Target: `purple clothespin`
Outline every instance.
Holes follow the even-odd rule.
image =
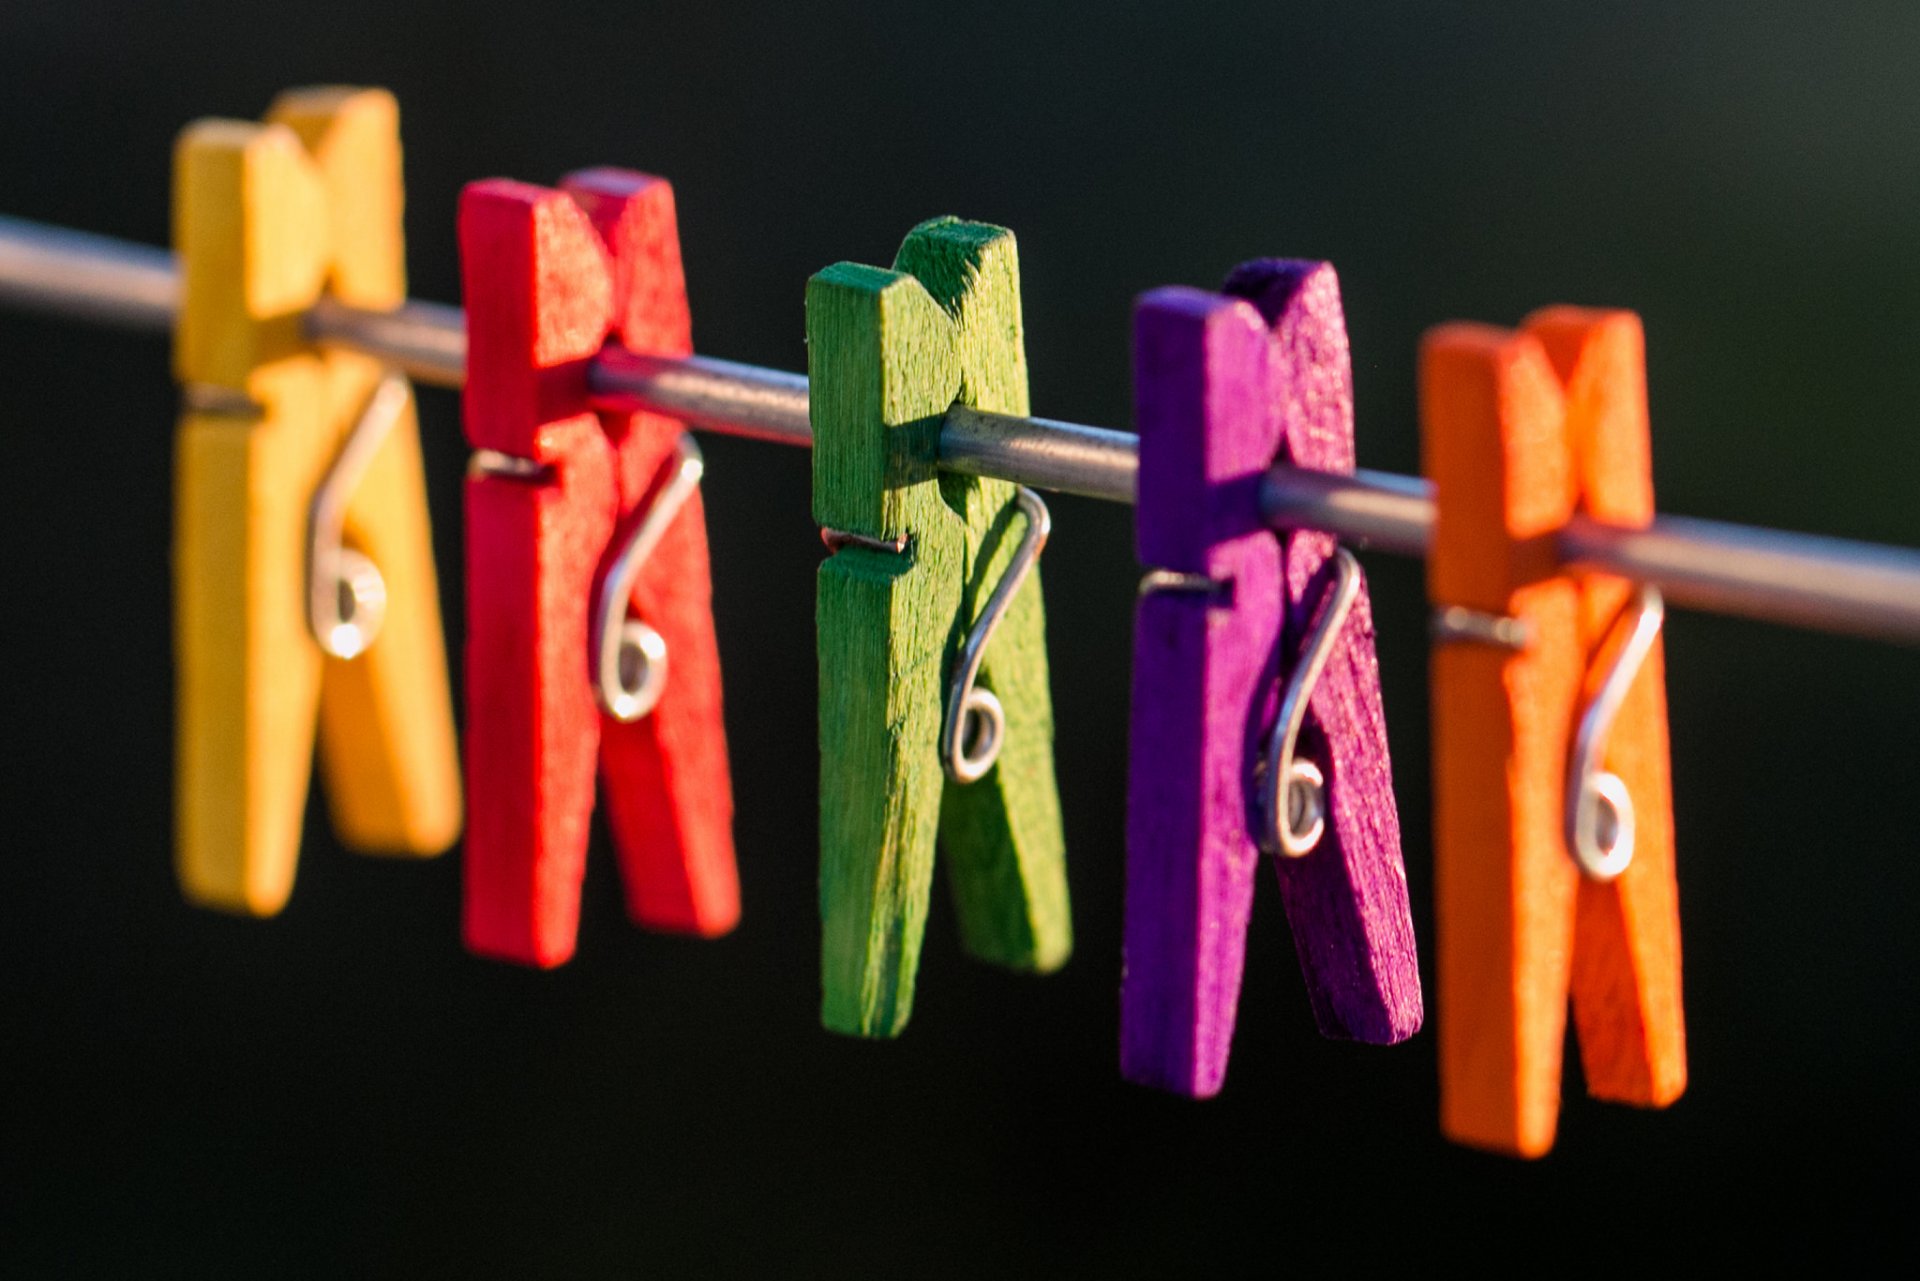
[[[1422,1024],[1422,1001],[1380,697],[1370,604],[1357,563],[1322,533],[1273,534],[1260,514],[1260,478],[1274,462],[1340,473],[1354,470],[1350,357],[1335,272],[1327,263],[1259,259],[1233,271],[1224,295],[1173,287],[1144,295],[1135,311],[1136,406],[1140,439],[1136,544],[1146,565],[1136,621],[1132,698],[1121,1072],[1130,1080],[1201,1098],[1217,1093],[1224,1076],[1235,1018],[1256,864],[1263,848],[1272,854],[1304,977],[1322,1034],[1384,1044],[1406,1039]]]

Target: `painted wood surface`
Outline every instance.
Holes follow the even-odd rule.
[[[1657,661],[1636,681],[1634,725],[1618,721],[1606,760],[1632,787],[1637,813],[1653,832],[1643,891],[1584,886],[1561,833],[1571,732],[1603,628],[1596,616],[1623,595],[1614,583],[1581,584],[1557,573],[1551,538],[1577,509],[1642,521],[1652,512],[1637,321],[1620,313],[1583,315],[1555,308],[1519,332],[1456,323],[1431,331],[1423,345],[1421,386],[1424,469],[1437,488],[1437,520],[1427,574],[1432,601],[1521,619],[1531,632],[1524,651],[1458,641],[1438,643],[1433,660],[1436,899],[1442,1129],[1456,1141],[1516,1155],[1540,1156],[1551,1148],[1557,1124],[1567,1001],[1576,968],[1583,970],[1582,1046],[1596,1058],[1595,1092],[1650,1103],[1670,1100],[1683,1080],[1664,719]],[[1636,937],[1635,946],[1609,946],[1608,931]]]
[[[1141,598],[1136,616],[1129,783],[1126,954],[1122,991],[1122,1072],[1129,1079],[1198,1097],[1216,1093],[1224,1076],[1235,1017],[1258,850],[1256,776],[1268,747],[1280,683],[1327,593],[1334,539],[1319,534],[1276,539],[1260,517],[1259,478],[1277,458],[1336,472],[1353,470],[1351,375],[1336,276],[1327,264],[1263,259],[1235,271],[1223,296],[1183,288],[1145,295],[1135,313],[1136,417],[1142,439],[1136,537],[1144,564],[1218,582],[1218,591],[1155,591]],[[1316,1019],[1325,1034],[1390,1044],[1417,1031],[1423,1012],[1365,587],[1311,701],[1299,749],[1324,767],[1330,821],[1321,845],[1303,859],[1274,859]]]
[[[557,190],[498,180],[471,184],[461,197],[460,232],[470,348],[465,417],[470,443],[539,464],[529,475],[476,474],[467,484],[468,579],[467,766],[472,806],[464,879],[464,934],[479,954],[540,966],[558,965],[573,955],[598,765],[630,917],[647,927],[712,936],[731,930],[740,914],[731,825],[732,805],[702,508],[697,495],[683,507],[637,578],[629,607],[668,641],[670,661],[667,688],[650,716],[621,724],[598,709],[588,668],[590,618],[600,582],[664,479],[683,424],[653,414],[596,414],[587,395],[586,365],[611,336],[638,350],[685,355],[692,342],[670,186],[658,178],[603,168],[575,174]]]
[[[1223,1082],[1235,1022],[1258,853],[1251,829],[1257,804],[1250,765],[1264,749],[1263,697],[1276,684],[1283,615],[1280,544],[1260,519],[1257,482],[1282,445],[1278,419],[1271,411],[1273,351],[1266,324],[1251,304],[1195,289],[1169,288],[1144,295],[1134,316],[1135,402],[1140,454],[1136,539],[1142,563],[1231,585],[1220,597],[1183,589],[1144,595],[1136,608],[1130,719],[1124,957],[1121,997],[1121,1071],[1128,1080],[1196,1097],[1212,1096]]]
[[[320,761],[332,822],[345,845],[374,853],[436,854],[450,847],[460,834],[463,818],[461,773],[417,418],[411,399],[367,468],[347,505],[343,539],[379,566],[388,600],[379,633],[366,651],[351,661],[324,656],[319,718]],[[406,301],[401,160],[397,102],[384,90],[326,87],[291,91],[276,97],[266,119],[293,129],[314,161],[327,196],[327,292],[344,303],[370,310],[394,309]],[[385,371],[377,359],[329,348],[321,353],[327,388],[327,418],[344,441]]]
[[[999,695],[1008,713],[1006,745],[996,766],[973,785],[947,783],[937,746],[949,668],[972,620],[998,581],[1023,532],[1010,485],[937,472],[938,418],[955,402],[1014,414],[1028,411],[1015,241],[1005,229],[941,218],[914,228],[889,271],[842,262],[808,282],[807,313],[814,441],[814,516],[824,528],[885,542],[905,539],[903,551],[847,544],[823,562],[818,583],[817,637],[820,669],[822,1020],[829,1029],[864,1036],[895,1036],[909,1019],[937,843],[944,850],[964,945],[972,955],[1012,968],[1045,972],[1065,963],[1071,941],[1038,574],[1025,583],[989,645],[980,681]]]
[[[1424,1021],[1420,979],[1382,701],[1370,594],[1362,577],[1357,597],[1311,697],[1298,748],[1319,764],[1326,779],[1327,828],[1319,847],[1303,858],[1275,858],[1285,908],[1317,1023],[1325,1035],[1378,1044],[1396,1043],[1413,1035]],[[1278,458],[1317,471],[1351,474],[1356,467],[1351,361],[1337,275],[1330,263],[1273,259],[1248,262],[1231,274],[1222,291],[1252,301],[1273,333],[1273,404],[1285,446]],[[1293,531],[1283,538],[1286,633],[1284,671],[1290,673],[1327,596],[1337,538],[1317,531]]]
[[[175,371],[189,390],[176,445],[174,564],[177,689],[177,871],[190,900],[228,910],[268,916],[283,907],[293,883],[317,718],[329,799],[343,842],[367,851],[431,855],[457,837],[462,804],[417,436],[410,413],[393,429],[348,508],[346,540],[376,560],[389,588],[386,622],[370,650],[352,663],[323,660],[305,622],[306,522],[312,491],[358,416],[379,371],[364,359],[316,352],[300,330],[299,317],[327,289],[357,305],[380,309],[403,299],[397,108],[383,90],[324,89],[283,94],[266,124],[205,120],[186,129],[176,150],[175,239],[182,263],[183,301],[176,334]]]
[[[1666,1106],[1685,1092],[1686,1062],[1663,640],[1656,640],[1612,725],[1603,765],[1623,780],[1634,803],[1636,832],[1633,861],[1622,875],[1605,884],[1581,877],[1577,894],[1571,1000],[1587,1089],[1593,1097],[1640,1106]],[[1581,479],[1580,509],[1594,518],[1621,526],[1644,527],[1655,517],[1643,327],[1633,312],[1555,306],[1527,317],[1523,330],[1541,342],[1567,393],[1567,429]],[[1604,646],[1633,590],[1626,580],[1592,573],[1581,577],[1581,635],[1588,662],[1587,696],[1597,688],[1613,656]]]

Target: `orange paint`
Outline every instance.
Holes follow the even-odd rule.
[[[1552,536],[1578,510],[1615,524],[1645,524],[1653,514],[1641,334],[1632,314],[1559,308],[1540,313],[1519,333],[1474,325],[1446,325],[1429,333],[1422,354],[1423,467],[1437,488],[1437,514],[1428,585],[1434,603],[1520,619],[1531,631],[1525,650],[1454,640],[1436,646],[1433,671],[1436,895],[1442,1128],[1455,1141],[1527,1157],[1550,1150],[1557,1122],[1567,1001],[1571,991],[1590,1090],[1598,1097],[1651,1105],[1669,1103],[1685,1085],[1662,656],[1650,656],[1609,736],[1606,763],[1630,788],[1639,825],[1634,863],[1616,882],[1603,886],[1581,877],[1561,833],[1573,725],[1611,655],[1599,652],[1631,587],[1616,578],[1562,576],[1553,559]]]

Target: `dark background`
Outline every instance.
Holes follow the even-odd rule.
[[[175,402],[162,341],[0,314],[0,427],[8,444],[7,764],[14,792],[0,865],[5,1265],[25,1273],[195,1274],[1196,1274],[1236,1257],[1269,1274],[1341,1259],[1422,1264],[1445,1253],[1555,1267],[1617,1251],[1652,1267],[1679,1241],[1855,1239],[1913,1191],[1914,1095],[1920,652],[1679,612],[1668,635],[1693,1087],[1664,1115],[1591,1104],[1571,1074],[1558,1152],[1530,1166],[1449,1148],[1436,1137],[1432,1033],[1386,1051],[1316,1037],[1269,876],[1262,874],[1231,1076],[1222,1098],[1200,1106],[1122,1085],[1115,1072],[1127,670],[1134,567],[1126,510],[1061,497],[1046,582],[1079,953],[1056,978],[1013,978],[964,960],[939,886],[913,1025],[897,1044],[852,1043],[817,1029],[811,527],[804,453],[710,437],[707,500],[737,786],[745,923],[717,944],[647,936],[624,922],[605,844],[595,847],[578,959],[548,974],[467,958],[457,944],[457,855],[423,865],[346,856],[314,807],[293,904],[274,922],[231,920],[184,907],[170,876],[169,437]],[[1629,305],[1645,315],[1663,510],[1920,545],[1920,17],[1912,7],[1011,4],[130,4],[9,0],[0,12],[0,211],[154,243],[166,241],[170,139],[196,115],[256,116],[280,87],[342,80],[391,86],[404,106],[415,295],[455,299],[454,200],[463,180],[620,162],[675,181],[700,349],[800,369],[805,276],[841,257],[884,264],[911,223],[942,211],[1006,223],[1022,236],[1035,408],[1044,415],[1126,424],[1129,299],[1161,283],[1210,284],[1248,255],[1326,256],[1341,269],[1356,361],[1362,463],[1415,469],[1414,346],[1423,327],[1455,316],[1506,322],[1547,301]],[[1370,559],[1418,928],[1430,934],[1424,608],[1417,564]],[[453,395],[422,395],[448,617],[458,655],[460,434]]]

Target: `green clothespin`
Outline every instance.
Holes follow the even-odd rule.
[[[937,471],[940,418],[954,404],[1024,416],[1028,397],[1015,239],[1006,229],[948,218],[923,223],[908,234],[892,270],[838,263],[810,279],[807,300],[815,516],[833,553],[819,570],[817,619],[820,698],[823,1025],[835,1031],[868,1036],[896,1036],[908,1020],[929,898],[937,830],[955,897],[964,948],[974,956],[1012,968],[1045,973],[1062,965],[1072,950],[1061,819],[1052,756],[1053,726],[1039,582],[1029,570],[1047,529],[1039,498],[1009,483]]]

